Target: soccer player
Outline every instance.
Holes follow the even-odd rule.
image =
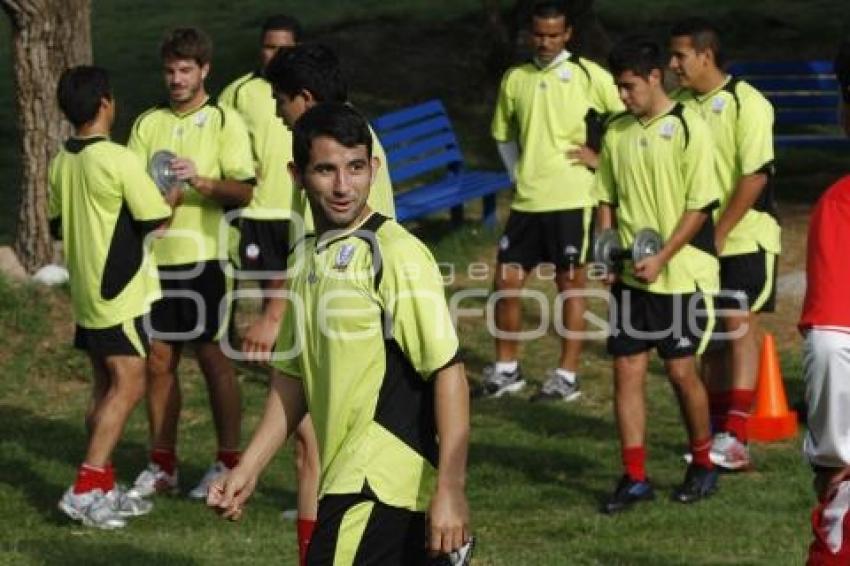
[[[160,47],[164,77],[169,97],[168,104],[153,107],[139,116],[132,127],[128,146],[147,163],[158,150],[170,150],[178,156],[170,164],[185,192],[166,234],[153,245],[164,297],[152,306],[150,321],[154,334],[148,366],[148,413],[151,437],[150,464],[135,480],[135,493],[145,496],[158,492],[178,491],[176,441],[181,399],[177,370],[185,344],[192,343],[208,389],[218,444],[216,460],[189,496],[198,499],[205,499],[208,482],[223,470],[234,467],[239,457],[241,414],[240,390],[232,361],[222,352],[219,342],[229,325],[230,305],[226,298],[232,284],[223,271],[227,261],[225,208],[237,208],[250,203],[255,176],[249,135],[239,114],[227,106],[219,105],[207,95],[203,82],[209,73],[212,50],[211,40],[197,28],[178,28],[169,32]]]
[[[115,104],[107,72],[100,67],[80,66],[66,70],[60,78],[57,95],[60,108],[75,130],[50,164],[48,213],[52,237],[64,241],[64,253],[69,270],[72,305],[76,324],[74,346],[89,353],[94,381],[86,420],[88,447],[75,482],[62,497],[58,506],[65,514],[87,526],[108,529],[125,527],[127,517],[149,513],[152,503],[117,488],[111,455],[121,436],[127,420],[145,392],[145,361],[150,343],[141,320],[160,291],[144,239],[168,220],[172,212],[136,155],[108,139],[115,115]],[[179,191],[168,193],[172,203],[179,199]]]
[[[715,168],[721,183],[720,207],[715,210],[715,246],[720,256],[720,282],[722,292],[717,300],[719,318],[731,339],[712,345],[703,357],[702,376],[709,392],[710,410],[714,435],[711,452],[712,462],[726,469],[735,470],[750,467],[750,458],[747,443],[747,423],[754,397],[760,351],[759,313],[772,313],[775,307],[777,260],[781,247],[781,235],[770,180],[774,173],[773,130],[774,113],[771,103],[752,86],[722,71],[724,59],[718,33],[712,24],[697,17],[680,21],[671,31],[669,64],[682,86],[671,96],[700,115],[709,125],[716,150]]]
[[[580,292],[586,285],[585,263],[589,246],[591,221],[595,203],[591,195],[596,156],[589,146],[594,145],[588,124],[593,124],[599,115],[622,111],[611,76],[598,65],[564,50],[573,30],[561,3],[548,1],[535,4],[531,22],[535,60],[508,70],[503,78],[492,123],[492,132],[506,167],[515,180],[516,190],[507,224],[499,245],[495,289],[506,294],[496,302],[496,325],[500,332],[510,334],[496,337],[496,362],[485,366],[482,394],[494,397],[519,391],[526,385],[518,361],[518,341],[512,336],[521,331],[521,290],[531,270],[544,263],[555,264],[555,284],[560,293],[568,293],[563,309],[564,325],[570,333],[562,338],[560,358],[556,367],[546,373],[545,382],[531,400],[575,400],[580,394],[577,372],[582,344],[575,334],[584,330],[585,301]]]
[[[713,164],[714,150],[710,132],[704,121],[693,111],[669,99],[662,86],[664,62],[659,46],[651,42],[637,38],[617,44],[608,59],[621,97],[629,111],[611,119],[604,137],[595,190],[599,203],[597,218],[600,229],[616,226],[622,243],[630,247],[639,229],[652,228],[660,234],[664,243],[658,254],[633,263],[628,261],[612,288],[611,323],[613,328],[606,347],[614,359],[615,407],[624,473],[602,511],[612,514],[655,496],[645,468],[645,385],[650,349],[655,348],[663,361],[666,373],[679,401],[690,442],[692,458],[682,485],[672,495],[677,502],[692,503],[716,491],[718,472],[709,458],[711,441],[706,390],[698,374],[695,358],[709,341],[713,324],[712,293],[717,293],[719,282],[711,212],[718,206],[720,196]]]
[[[266,76],[270,82],[277,106],[277,113],[288,127],[292,128],[305,111],[322,102],[347,103],[348,91],[335,53],[326,46],[318,44],[302,44],[292,49],[279,52],[268,65]],[[318,509],[319,466],[316,436],[308,414],[296,430],[296,469],[298,484],[297,526],[300,556],[303,562],[316,521]],[[392,186],[386,165],[377,171],[375,182],[369,194],[368,203],[371,209],[393,219],[395,213]],[[303,220],[302,230],[308,234],[314,232],[312,216],[304,191],[296,191],[293,209]],[[376,135],[372,132],[372,147],[377,158],[385,165],[386,156]],[[283,309],[283,301],[278,298],[269,298],[267,308]],[[302,236],[294,236],[297,242]]]
[[[828,189],[815,205],[809,224],[807,259],[807,286],[799,328],[804,337],[803,371],[806,384],[807,428],[803,448],[815,474],[814,484],[819,503],[812,514],[814,540],[810,547],[808,565],[813,566],[843,565],[850,562],[850,448],[850,431],[847,426],[847,416],[850,412],[850,296],[847,292],[847,285],[850,280],[850,264],[836,259],[844,257],[847,240],[850,236],[850,176],[845,176]]]
[[[280,373],[273,374],[265,413],[238,467],[213,482],[207,502],[228,517],[238,518],[262,471],[308,408],[316,427],[322,467],[318,523],[308,551],[307,564],[371,564],[404,565],[425,564],[427,538],[431,553],[451,552],[465,543],[469,531],[464,482],[469,426],[469,395],[463,367],[458,360],[458,342],[448,311],[438,269],[427,248],[395,222],[372,210],[366,202],[380,163],[372,154],[372,136],[366,121],[349,105],[326,103],[311,108],[295,123],[292,172],[296,184],[307,193],[315,222],[316,235],[303,241],[305,249],[289,285],[302,308],[288,308],[277,349],[287,357],[274,363]]]
[[[265,68],[279,49],[293,47],[301,38],[301,25],[297,20],[287,15],[275,15],[266,19],[261,29],[259,69],[241,77],[226,87],[219,96],[219,102],[235,108],[243,118],[251,136],[252,148],[257,170],[257,182],[250,205],[242,211],[239,226],[238,258],[240,269],[260,275],[262,289],[272,292],[280,291],[284,286],[283,272],[286,268],[286,258],[290,245],[290,224],[294,190],[284,165],[291,160],[291,133],[276,116],[276,108],[270,85],[264,78]],[[269,352],[274,345],[282,315],[283,301],[265,301],[263,314],[247,331],[241,348],[249,358]]]

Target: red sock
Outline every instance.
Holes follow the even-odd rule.
[[[316,520],[305,519],[299,518],[297,521],[297,530],[299,554],[299,562],[300,566],[306,566],[307,551],[316,525]]]
[[[727,391],[722,392],[713,392],[709,393],[709,405],[712,432],[716,433],[726,429],[727,418],[731,402],[731,393]]]
[[[710,451],[712,443],[712,437],[707,437],[709,438],[691,442],[691,452],[694,464],[707,469],[712,469],[714,466],[710,458]]]
[[[150,454],[150,461],[155,464],[158,465],[161,470],[170,475],[175,473],[177,463],[176,452],[172,449],[154,448]]]
[[[731,399],[726,426],[724,430],[734,435],[741,443],[746,443],[748,439],[747,430],[747,422],[749,418],[754,396],[754,390],[735,389],[730,392]]]
[[[217,460],[223,463],[228,469],[232,469],[236,467],[240,461],[241,453],[239,450],[223,450],[219,449],[217,453]]]
[[[114,481],[110,481],[110,476],[106,468],[95,467],[84,463],[79,467],[73,491],[76,494],[84,493],[96,489],[100,489],[106,492],[111,490],[114,486]]]
[[[108,462],[105,469],[106,470],[108,483],[110,486],[109,490],[114,489],[115,481],[115,469],[112,462]]]
[[[626,474],[634,481],[646,481],[645,463],[646,457],[646,451],[644,446],[637,446],[622,448],[621,452],[622,462]]]

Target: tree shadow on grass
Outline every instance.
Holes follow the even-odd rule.
[[[576,438],[586,441],[616,441],[616,431],[611,424],[602,418],[579,413],[573,410],[566,403],[534,403],[522,398],[500,398],[498,399],[480,399],[475,401],[472,408],[473,413],[518,425],[531,434],[546,436],[563,436],[567,439]],[[486,428],[485,424],[479,428]]]
[[[17,551],[34,559],[37,563],[52,566],[61,566],[77,564],[90,566],[119,564],[128,565],[166,564],[170,566],[191,566],[200,563],[191,558],[160,550],[150,551],[128,543],[109,540],[109,533],[104,534],[98,533],[97,541],[78,539],[45,541],[41,539],[34,539],[22,541],[16,544]]]

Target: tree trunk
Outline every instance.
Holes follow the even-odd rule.
[[[92,62],[90,16],[90,0],[0,0],[0,4],[11,19],[13,31],[13,48],[18,124],[21,135],[22,183],[14,249],[25,268],[31,272],[52,261],[54,255],[47,220],[47,176],[49,162],[70,130],[56,103],[56,88],[60,74],[68,67]]]

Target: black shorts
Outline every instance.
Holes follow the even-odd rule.
[[[353,494],[337,495],[324,495],[319,502],[317,523],[307,553],[307,564],[311,566],[330,566],[337,563],[361,565],[414,566],[429,564],[426,546],[427,538],[427,523],[425,514],[386,505],[365,494]]]
[[[504,233],[499,241],[498,262],[502,264],[512,263],[521,265],[526,271],[532,269],[543,263],[552,263],[559,271],[582,265],[586,262],[590,246],[593,212],[593,208],[583,208],[546,212],[524,212],[511,210]]]
[[[240,222],[240,234],[238,250],[239,266],[241,270],[248,271],[271,272],[283,272],[286,268],[286,263],[289,251],[289,240],[290,220],[262,220],[247,218],[242,218]]]
[[[216,342],[221,339],[229,324],[231,311],[231,300],[225,300],[231,289],[232,281],[226,277],[220,260],[212,260],[199,263],[159,267],[160,280],[163,297],[152,305],[149,322],[152,338],[168,342]]]
[[[117,356],[132,356],[147,357],[150,347],[150,339],[147,333],[143,322],[144,316],[139,316],[111,327],[95,329],[87,328],[77,325],[74,338],[74,347],[100,357]]]
[[[774,312],[776,299],[777,255],[762,250],[752,253],[720,257],[720,280],[722,292],[718,297],[716,304],[717,308],[740,310],[746,300],[745,309],[754,312]]]
[[[614,357],[633,355],[655,348],[662,359],[673,359],[693,356],[702,353],[709,344],[714,326],[714,312],[713,297],[701,293],[681,294],[657,294],[618,283],[613,286],[609,317],[611,329],[607,342],[607,351]]]

